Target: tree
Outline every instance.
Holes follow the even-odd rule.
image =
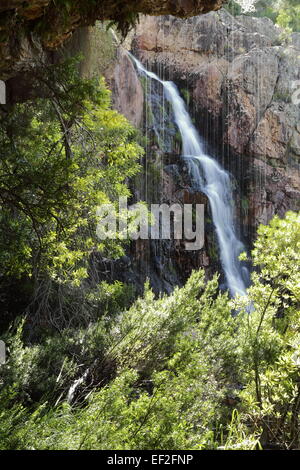
[[[226,294],[218,291],[217,277],[206,283],[203,271],[194,272],[183,288],[176,288],[171,295],[156,299],[147,285],[143,297],[137,300],[130,308],[108,322],[99,319],[85,328],[69,328],[56,335],[47,336],[37,344],[24,344],[21,326],[6,338],[11,350],[11,362],[1,370],[2,389],[0,397],[1,433],[0,445],[4,448],[29,449],[213,449],[298,448],[300,435],[300,393],[299,384],[300,333],[299,308],[300,214],[289,213],[282,219],[275,217],[269,226],[261,226],[252,256],[257,270],[247,296],[231,301]],[[77,390],[72,400],[68,400],[70,390]]]
[[[84,80],[79,77],[74,59],[63,64],[36,69],[32,77],[34,88],[39,90],[42,97],[16,105],[1,116],[0,129],[1,157],[0,168],[0,204],[1,208],[0,241],[0,278],[8,293],[10,279],[20,278],[29,280],[33,290],[31,297],[39,298],[38,305],[42,305],[40,294],[51,303],[48,295],[53,286],[68,284],[77,287],[87,276],[92,252],[101,251],[112,256],[122,253],[122,245],[119,240],[100,243],[96,236],[96,209],[101,203],[115,202],[120,195],[130,195],[126,180],[139,171],[138,161],[143,151],[135,142],[136,132],[124,117],[111,109],[109,92],[102,80]],[[42,307],[47,310],[45,303]]]
[[[300,31],[300,6],[298,0],[275,0],[271,2],[267,0],[260,0],[249,2],[241,0],[230,0],[228,10],[234,15],[238,15],[242,13],[245,13],[252,16],[263,17],[268,17],[275,23],[291,32],[292,31]],[[247,8],[243,10],[243,6],[246,6]]]
[[[249,298],[235,302],[235,308],[241,312],[240,338],[241,342],[242,360],[245,373],[244,381],[247,385],[241,395],[244,405],[244,411],[253,426],[255,432],[262,430],[261,443],[267,447],[274,445],[280,448],[298,448],[300,436],[300,391],[299,387],[300,303],[300,214],[288,212],[284,219],[275,216],[268,226],[260,226],[252,255],[254,264],[260,270],[252,275],[252,285],[248,291]],[[246,305],[251,301],[252,313],[246,317]]]

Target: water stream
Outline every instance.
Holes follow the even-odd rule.
[[[180,132],[182,141],[182,156],[186,161],[191,179],[208,198],[210,204],[213,222],[216,231],[219,247],[221,265],[223,269],[230,294],[233,296],[246,294],[246,286],[249,275],[247,268],[243,266],[238,257],[245,248],[237,236],[234,224],[234,204],[230,176],[219,164],[216,160],[205,154],[199,133],[196,129],[187,110],[185,103],[181,97],[175,84],[170,81],[162,81],[155,73],[148,71],[131,53],[130,56],[135,64],[140,75],[149,77],[149,78],[158,82],[162,85],[165,97],[172,107],[175,122]]]

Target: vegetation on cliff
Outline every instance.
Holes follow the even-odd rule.
[[[251,10],[251,16],[264,17],[268,17],[275,23],[286,30],[300,32],[300,6],[298,0],[279,0],[270,2],[269,0],[258,0],[253,2],[253,7]],[[236,0],[230,0],[226,6],[232,14],[241,14],[242,10],[242,1]]]

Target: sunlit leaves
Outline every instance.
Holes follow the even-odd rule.
[[[1,224],[0,243],[1,250],[0,269],[3,274],[19,276],[23,275],[34,276],[42,272],[47,273],[57,281],[70,280],[77,285],[86,272],[88,258],[91,251],[105,248],[96,239],[96,208],[102,203],[116,200],[120,195],[129,195],[126,179],[136,174],[139,168],[137,163],[143,150],[135,143],[135,131],[125,118],[110,108],[110,94],[102,80],[83,80],[78,76],[73,60],[66,64],[37,71],[37,85],[43,88],[47,97],[15,106],[1,123],[1,157],[0,172],[1,216],[5,224]],[[111,242],[111,254],[122,251],[120,243]],[[104,244],[109,251],[109,242]]]

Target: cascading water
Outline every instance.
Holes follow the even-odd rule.
[[[180,96],[177,88],[173,82],[161,80],[156,74],[147,70],[133,55],[129,53],[137,68],[140,74],[144,75],[158,82],[162,85],[166,98],[172,106],[175,121],[180,131],[182,142],[182,157],[186,160],[190,176],[199,188],[209,199],[212,215],[213,222],[216,230],[220,253],[221,264],[224,271],[228,287],[231,294],[233,296],[246,294],[246,279],[248,275],[247,267],[243,267],[238,258],[239,254],[244,250],[244,246],[238,238],[235,232],[234,224],[233,207],[234,207],[229,174],[213,159],[204,153],[200,137],[190,117],[183,100]]]

